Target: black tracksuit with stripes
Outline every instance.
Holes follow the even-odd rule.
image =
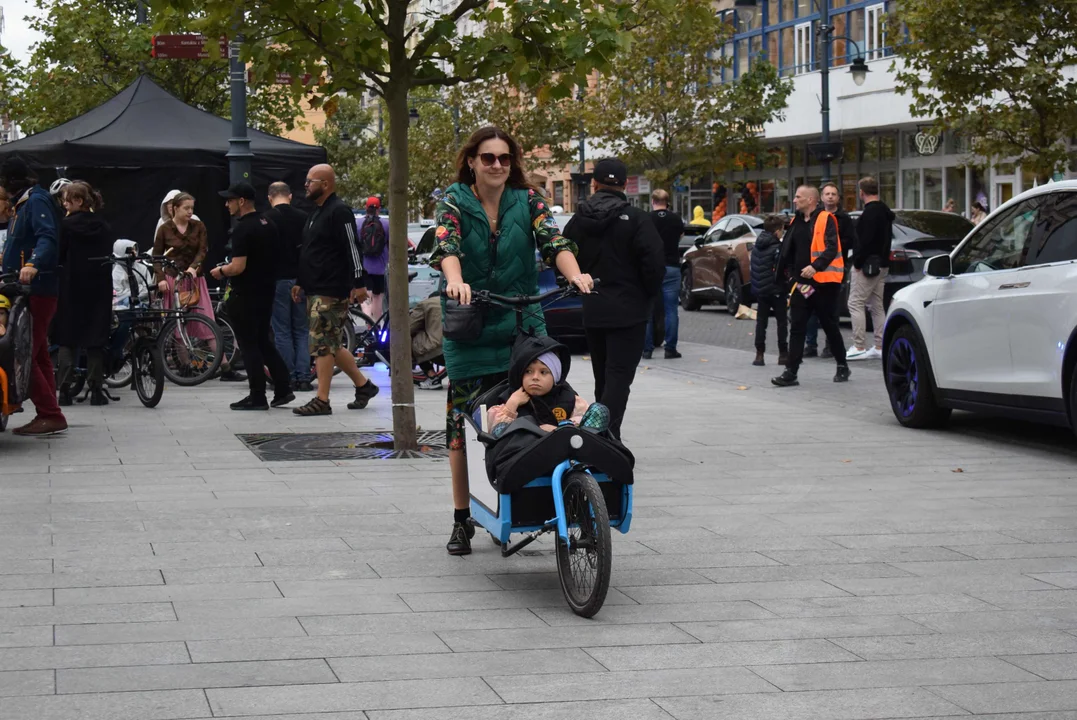
[[[312,211],[304,228],[303,243],[300,253],[297,283],[308,296],[318,295],[336,298],[347,298],[353,288],[363,287],[363,268],[358,243],[358,233],[353,211],[334,193],[329,196],[323,204]]]

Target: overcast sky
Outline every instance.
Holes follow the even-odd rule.
[[[31,30],[24,18],[27,14],[36,14],[36,10],[33,6],[32,0],[0,0],[4,15],[4,31],[0,39],[0,44],[11,51],[14,57],[22,61],[28,59],[30,46],[39,39],[39,35]]]

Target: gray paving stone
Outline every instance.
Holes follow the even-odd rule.
[[[988,532],[972,533],[908,533],[871,535],[843,535],[831,536],[826,538],[841,547],[852,548],[874,548],[928,546],[943,546],[948,547],[978,545],[1023,544],[1020,540],[1000,533]]]
[[[937,593],[963,593],[977,596],[985,592],[991,592],[1051,590],[1053,586],[1022,575],[995,575],[991,576],[950,576],[851,579],[839,578],[829,578],[828,582],[848,592],[858,596],[887,595],[917,595]]]
[[[751,670],[784,691],[827,690],[892,687],[925,686],[979,683],[1035,682],[1037,677],[997,658],[989,657],[972,658],[950,658],[943,660],[904,660],[880,662],[846,662],[823,664],[790,664],[778,666],[755,666]]]
[[[486,681],[502,699],[510,703],[607,699],[654,698],[698,694],[703,687],[717,694],[760,693],[776,692],[774,687],[746,669],[718,667],[712,668],[607,672],[600,679],[584,674],[564,673],[560,674],[487,677]]]
[[[228,662],[138,667],[119,667],[59,670],[56,674],[56,689],[58,694],[91,693],[105,693],[131,691],[263,686],[275,686],[339,682],[323,659],[246,662]]]
[[[0,671],[47,669],[103,667],[129,665],[167,665],[189,663],[189,655],[182,642],[159,642],[138,644],[118,644],[94,646],[58,646],[9,648],[0,650]]]
[[[562,626],[608,624],[612,625],[648,623],[676,623],[700,621],[738,620],[775,618],[775,615],[748,601],[734,601],[730,602],[647,605],[621,605],[604,608],[597,618],[587,619],[566,612],[561,607],[533,608],[532,612],[551,626]]]
[[[408,593],[399,596],[415,612],[467,610],[513,608],[563,607],[565,603],[563,591],[558,590],[525,590],[517,591],[499,590],[490,592]],[[625,605],[635,605],[635,601],[627,597],[616,589],[609,589],[605,603],[610,606]]]
[[[1065,653],[1062,654],[1003,656],[1002,659],[1034,674],[1046,680],[1077,680],[1077,653]]]
[[[968,561],[970,557],[945,547],[921,546],[906,547],[865,548],[849,549],[845,548],[816,550],[765,550],[765,555],[781,563],[791,565],[825,565],[847,563],[887,563],[945,561]]]
[[[224,582],[249,582],[278,581],[281,586],[286,583],[312,581],[343,582],[352,579],[378,579],[379,575],[364,563],[349,563],[345,565],[314,564],[307,566],[282,566],[224,567],[193,569],[166,569],[162,571],[167,584],[172,585],[197,584],[208,584]],[[322,595],[321,591],[305,593],[306,595]],[[300,595],[285,595],[293,598]]]
[[[32,671],[0,672],[0,698],[19,696],[46,695],[53,695],[55,690],[54,675],[52,671],[39,670]]]
[[[372,613],[397,613],[410,609],[398,595],[365,595],[355,596],[286,598],[242,600],[175,601],[173,604],[178,620],[199,621],[229,618],[317,616],[322,615],[354,615]]]
[[[751,642],[709,643],[702,645],[670,645],[600,648],[587,648],[586,652],[612,671],[715,667],[726,667],[796,663],[835,663],[843,661],[858,661],[858,657],[824,640],[809,639]]]
[[[823,580],[837,585],[837,580],[866,578],[893,578],[910,577],[910,573],[884,563],[849,563],[845,564],[751,567],[731,568],[708,568],[697,570],[698,574],[718,583],[753,582],[774,582],[808,580]]]
[[[432,632],[416,633],[349,635],[330,637],[309,637],[230,640],[188,641],[187,646],[193,662],[203,663],[308,658],[327,658],[375,656],[382,660],[389,656],[440,653],[450,653],[449,648]]]
[[[368,594],[394,594],[425,593],[446,594],[456,592],[478,592],[505,589],[491,579],[467,576],[448,576],[431,578],[395,578],[353,579],[314,581],[296,581],[280,580],[275,583],[285,597],[313,597],[356,596]]]
[[[920,718],[928,715],[945,716],[969,716],[959,705],[947,701],[930,691],[918,688],[847,690],[722,696],[704,696],[655,699],[656,703],[678,720],[713,720],[717,718],[734,718],[741,720],[872,720],[879,718]]]
[[[1006,712],[1019,713],[1023,712],[1077,710],[1077,681],[1067,681],[1045,682],[1041,681],[1026,683],[956,685],[932,688],[937,695],[973,713]]]
[[[1077,572],[1044,572],[1030,575],[1035,579],[1052,585],[1059,588],[1070,589],[1077,589]],[[1073,565],[1077,566],[1077,560],[1075,560]]]
[[[177,618],[170,603],[136,603],[84,606],[3,608],[0,611],[0,626],[53,624],[134,623],[173,620]]]
[[[681,622],[676,626],[703,642],[717,642],[724,643],[744,641],[853,637],[869,636],[927,634],[933,631],[901,616],[870,615],[814,618],[790,618],[755,620],[715,622]]]
[[[215,716],[240,716],[272,713],[327,712],[362,710],[424,708],[490,704],[501,704],[502,700],[480,678],[454,678],[443,680],[414,680],[324,685],[305,685],[276,688],[209,689],[206,693]]]
[[[210,717],[210,712],[204,692],[197,690],[166,691],[56,696],[45,696],[9,698],[0,703],[0,720],[102,720],[178,720]]]
[[[53,644],[53,626],[24,626],[4,627],[0,626],[0,648],[40,646],[48,646]]]
[[[781,599],[762,599],[756,601],[764,608],[780,616],[793,617],[822,617],[848,615],[880,615],[939,612],[963,612],[981,610],[995,610],[999,608],[982,600],[961,594],[932,594],[928,595],[917,595]]]
[[[1001,609],[1020,610],[1077,609],[1077,590],[1041,590],[1033,591],[994,592],[989,591],[976,593],[977,597]]]
[[[52,590],[0,590],[0,608],[12,608],[34,606],[51,606],[53,603]]]
[[[1027,543],[1008,545],[993,544],[983,545],[954,545],[952,549],[974,559],[1002,559],[1071,557],[1077,556],[1077,541],[1067,543],[1051,543],[1037,544]]]
[[[670,644],[681,643],[698,643],[697,639],[670,624],[635,624],[619,626],[612,625],[583,627],[574,626],[550,628],[545,626],[534,628],[494,630],[463,630],[439,632],[439,637],[455,652],[502,650],[514,650],[525,651],[529,649]]]
[[[370,720],[577,720],[583,717],[592,720],[670,720],[671,716],[650,700],[624,700],[620,701],[575,702],[558,702],[493,706],[472,706],[457,708],[438,708],[414,710],[372,711],[366,713]],[[332,717],[319,718],[307,717],[298,720],[338,720]],[[359,720],[351,718],[341,718],[339,720]],[[276,718],[264,718],[263,720],[276,720]]]
[[[969,612],[914,614],[908,614],[908,618],[937,632],[946,633],[964,633],[1025,630],[1062,630],[1077,629],[1077,608],[1068,610]]]
[[[159,585],[132,587],[57,589],[55,596],[56,606],[116,603],[122,601],[130,603],[144,603],[201,600],[216,600],[262,598],[281,598],[280,592],[272,582],[258,583],[221,583],[197,585]]]
[[[620,590],[634,601],[644,604],[696,602],[712,602],[736,600],[758,600],[774,598],[795,598],[840,596],[848,594],[825,581],[749,582],[667,587],[625,587]]]
[[[602,677],[592,676],[592,683],[601,684],[606,680],[606,668],[581,649],[565,649],[533,650],[528,652],[506,651],[456,653],[444,653],[390,657],[352,657],[332,658],[328,662],[342,683],[354,682],[463,677],[486,677],[502,675],[531,675],[549,673],[576,673],[580,674],[603,673]]]
[[[160,571],[149,571],[98,573],[44,573],[0,575],[0,589],[10,590],[21,589],[86,588],[97,587],[128,587],[142,585],[160,585],[164,582]]]
[[[39,559],[35,560],[19,559],[0,559],[0,579],[7,575],[16,575],[34,573],[50,573],[52,570],[52,562],[49,560]]]
[[[306,634],[296,618],[279,617],[246,619],[237,618],[201,621],[184,621],[56,626],[55,636],[57,645],[83,645],[148,642],[155,643],[180,640],[291,637],[302,636]]]
[[[475,631],[547,627],[545,623],[526,609],[503,609],[498,610],[382,614],[360,615],[326,615],[299,618],[306,633],[312,636],[381,633],[419,632],[429,630],[441,633],[449,631]],[[496,648],[477,648],[482,649],[500,649]]]
[[[867,660],[882,660],[928,658],[950,658],[995,655],[1011,655],[1077,652],[1077,637],[1063,632],[1040,631],[1036,632],[1010,632],[904,636],[839,638],[833,640],[836,644],[853,652]]]

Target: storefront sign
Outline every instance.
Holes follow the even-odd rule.
[[[941,136],[936,134],[926,133],[921,131],[916,134],[915,139],[917,150],[920,155],[927,156],[934,155],[938,149],[941,140]]]
[[[646,177],[640,176],[638,183],[638,187],[639,195],[643,196],[651,194],[652,190],[650,181]]]

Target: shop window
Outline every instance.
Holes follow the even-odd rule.
[[[842,193],[842,205],[846,211],[851,211],[857,209],[858,203],[858,184],[859,178],[855,175],[849,174],[842,176],[840,184]]]
[[[831,9],[837,9],[843,7],[848,4],[847,0],[830,0]],[[852,0],[850,1],[856,1]]]
[[[791,166],[796,169],[802,169],[805,164],[805,147],[800,144],[794,144],[791,149]]]
[[[878,180],[880,188],[880,199],[890,207],[897,207],[897,179],[896,172],[892,171],[885,171],[878,174]]]
[[[796,0],[797,8],[797,18],[805,17],[814,13],[813,0]]]
[[[979,202],[986,210],[990,211],[991,205],[989,199],[989,187],[985,170],[980,167],[968,168],[971,175],[971,180],[970,211],[973,202]]]
[[[896,135],[892,134],[888,134],[879,136],[879,159],[882,161],[895,160],[897,157],[897,142]]]
[[[843,138],[843,163],[853,165],[860,161],[859,138],[855,137]]]
[[[848,13],[844,13],[833,16],[832,21],[834,28],[834,38],[832,42],[832,66],[836,67],[845,65],[848,51],[847,42],[843,37],[847,31],[846,26]]]
[[[878,162],[879,156],[879,137],[873,135],[862,139],[862,161],[868,163]]]
[[[774,202],[774,212],[780,212],[791,207],[791,201],[789,185],[789,181],[785,179],[778,179],[775,181]]]
[[[906,209],[921,209],[920,181],[920,171],[915,169],[902,171],[902,199],[901,208]]]
[[[759,212],[764,213],[773,213],[775,210],[775,180],[763,180],[758,183]]]
[[[924,190],[923,199],[923,208],[929,210],[942,210],[943,206],[943,173],[941,168],[929,168],[924,170],[923,177]]]
[[[781,20],[783,22],[789,21],[795,19],[795,10],[796,4],[795,0],[781,0],[781,7],[782,11]]]
[[[779,9],[780,5],[780,0],[767,0],[767,16],[766,21],[768,25],[777,25],[780,21]]]
[[[768,149],[766,167],[773,168],[779,169],[788,167],[788,160],[787,149],[784,147],[773,147]]]
[[[564,181],[555,181],[553,184],[553,204],[564,206]]]
[[[865,41],[866,56],[869,61],[883,57],[886,46],[885,27],[885,5],[881,3],[865,8],[867,31]]]
[[[955,167],[946,168],[946,192],[947,204],[951,198],[954,202],[954,212],[961,214],[966,214],[968,210],[966,195],[965,168]]]

